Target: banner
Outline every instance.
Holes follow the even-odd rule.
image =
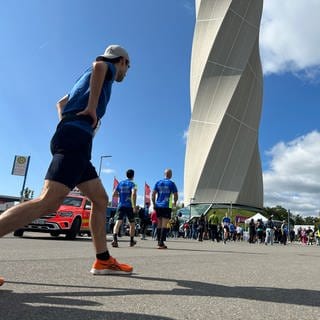
[[[112,202],[111,206],[113,207],[117,207],[118,205],[119,200],[118,196],[114,196],[113,198],[112,196]],[[113,186],[113,193],[114,191],[118,185],[119,183],[119,181],[115,178],[117,177],[114,177]]]
[[[235,219],[235,223],[245,223],[246,219],[248,219],[248,217],[239,215],[236,215]]]
[[[25,176],[28,168],[29,160],[30,157],[28,156],[20,156],[16,155],[14,159],[14,161],[12,171],[12,175]]]
[[[145,184],[144,199],[144,207],[150,207],[150,196],[151,190],[150,186],[146,183]]]

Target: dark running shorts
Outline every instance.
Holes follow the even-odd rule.
[[[96,178],[98,177],[95,169],[91,163],[92,136],[88,133],[75,126],[63,124],[65,125],[58,125],[57,129],[53,137],[52,137],[50,146],[53,157],[47,172],[45,179],[59,182],[65,185],[69,188],[72,189],[79,184]]]
[[[157,216],[157,218],[162,218],[171,219],[171,215],[172,209],[170,208],[155,208]]]
[[[124,207],[120,207],[117,211],[115,219],[118,220],[123,220],[125,216],[127,217],[130,223],[131,223],[135,222],[133,208]]]

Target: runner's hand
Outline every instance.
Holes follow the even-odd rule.
[[[91,117],[93,121],[92,126],[94,128],[95,128],[97,123],[97,119],[96,110],[89,109],[88,107],[86,108],[82,111],[76,114],[79,115],[87,115]]]

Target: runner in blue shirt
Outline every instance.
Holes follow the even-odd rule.
[[[114,81],[119,82],[123,81],[129,68],[130,60],[127,51],[119,45],[111,45],[106,48],[105,53],[98,56],[87,71],[76,82],[70,92],[57,102],[57,108],[60,121],[51,140],[51,146],[52,159],[46,175],[42,194],[36,199],[22,203],[9,209],[0,216],[0,237],[19,228],[48,213],[57,210],[65,197],[75,186],[92,201],[92,211],[90,217],[90,224],[96,255],[96,259],[91,269],[92,274],[106,274],[120,272],[131,273],[133,269],[130,265],[119,263],[109,254],[106,243],[105,213],[108,202],[108,196],[91,161],[92,142],[94,131],[104,114],[111,94],[111,89]]]
[[[113,193],[113,197],[119,197],[119,203],[117,211],[115,218],[117,220],[113,230],[113,236],[112,247],[118,247],[118,241],[117,237],[119,230],[124,218],[127,217],[129,221],[130,227],[130,247],[132,247],[137,243],[134,239],[135,231],[135,223],[134,214],[136,211],[137,186],[133,181],[134,175],[134,170],[130,169],[126,173],[127,179],[119,182],[118,186],[116,188]]]
[[[157,231],[158,249],[167,249],[167,247],[164,243],[166,236],[167,223],[171,219],[172,205],[176,206],[176,203],[178,199],[178,193],[177,188],[175,184],[171,179],[172,175],[172,169],[165,169],[165,178],[157,182],[154,187],[152,195],[152,199],[153,205],[156,211],[158,220]]]
[[[225,245],[226,243],[226,242],[229,238],[229,226],[231,222],[231,220],[229,216],[228,218],[228,214],[226,211],[225,216],[222,221],[223,233],[223,240]]]

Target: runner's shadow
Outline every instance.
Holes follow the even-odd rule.
[[[106,320],[141,320],[173,320],[172,318],[143,314],[116,312],[89,310],[90,307],[95,308],[103,306],[103,304],[96,302],[83,299],[73,299],[72,296],[77,297],[79,296],[79,292],[69,293],[54,292],[46,293],[17,293],[10,290],[0,290],[0,307],[1,319],[10,320],[24,319],[41,320],[55,320],[59,319],[68,320],[83,319]],[[80,292],[81,296],[96,296],[95,292]]]
[[[81,296],[81,305],[96,305],[96,302],[86,300],[82,300],[85,297],[102,297],[142,295],[158,295],[179,296],[206,297],[232,298],[268,302],[281,303],[301,306],[307,306],[320,307],[320,291],[303,289],[290,289],[266,287],[232,286],[221,285],[203,282],[177,279],[169,279],[154,277],[147,277],[134,274],[130,277],[126,275],[128,286],[127,288],[115,288],[87,286],[72,286],[56,284],[26,283],[26,282],[20,283],[24,285],[46,286],[84,289],[87,291],[67,292],[41,293],[38,294],[34,293],[14,294],[20,296],[21,302],[28,303],[38,303],[70,305],[72,306],[79,304],[78,298]],[[168,283],[172,283],[172,288],[164,290],[142,289],[136,289],[151,286],[147,283],[156,281]],[[141,281],[146,281],[145,285],[141,284],[137,285],[136,280]],[[1,298],[2,292],[0,289],[0,303],[2,303]],[[10,283],[18,283],[20,282],[7,282]],[[10,303],[11,299],[8,297]]]
[[[176,288],[166,293],[170,295],[195,296],[208,296],[226,298],[235,298],[261,301],[266,302],[282,303],[307,306],[320,307],[320,291],[303,289],[289,289],[269,287],[229,286],[208,283],[197,281],[170,279],[147,277],[133,275],[132,278],[143,280],[167,282],[173,282],[180,288]],[[165,294],[162,291],[161,294]]]

